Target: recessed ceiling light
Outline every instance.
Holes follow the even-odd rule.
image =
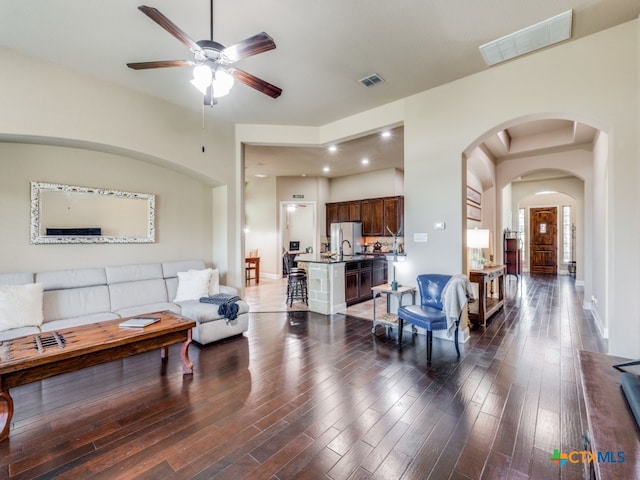
[[[323,168],[323,172],[329,172],[330,170],[331,169],[327,166],[326,166],[324,167]]]
[[[260,178],[265,178],[268,176],[265,174],[255,174],[255,177]]]
[[[391,132],[387,130],[381,132],[381,137],[386,138],[387,138],[391,136]]]
[[[559,193],[556,191],[552,191],[548,190],[550,191],[544,191],[536,192],[535,195],[539,195],[554,194]]]
[[[337,147],[336,145],[332,145],[328,147],[329,152],[333,152],[332,153],[337,151]]]
[[[364,157],[361,161],[361,163],[364,165],[368,165],[369,163],[369,159],[365,157],[365,159]]]

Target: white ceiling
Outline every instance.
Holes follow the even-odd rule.
[[[284,89],[282,96],[275,100],[240,83],[214,107],[205,109],[206,115],[226,122],[318,126],[375,107],[489,68],[484,64],[478,46],[573,8],[573,40],[639,17],[640,0],[547,0],[525,1],[484,0],[451,1],[447,0],[397,0],[393,2],[354,0],[214,0],[214,40],[228,46],[264,30],[273,37],[278,48],[238,62],[236,66]],[[136,9],[142,3],[155,7],[195,40],[209,39],[209,0],[2,0],[0,7],[0,45],[46,61],[65,65],[81,73],[112,82],[200,112],[203,98],[190,84],[190,68],[171,68],[137,71],[125,67],[127,62],[192,59],[188,48]],[[401,129],[385,144],[376,136],[341,146],[340,155],[330,155],[323,149],[281,149],[269,151],[253,146],[263,156],[246,170],[251,176],[272,162],[265,159],[278,157],[285,173],[308,174],[327,162],[332,168],[331,176],[361,172],[360,158],[367,154],[379,168],[396,167],[402,155]],[[519,126],[508,130],[511,142],[509,151],[495,139],[487,139],[487,150],[497,158],[516,154],[514,147],[526,149]],[[374,72],[382,76],[386,82],[368,89],[357,81]],[[527,126],[540,140],[550,125]]]
[[[240,84],[206,114],[236,123],[256,123],[317,126],[369,109],[486,69],[478,49],[480,45],[573,8],[573,40],[636,18],[640,13],[640,0],[547,0],[525,1],[486,0],[451,1],[447,0],[368,0],[214,0],[214,40],[228,46],[264,30],[272,36],[278,48],[238,62],[238,67],[282,88],[284,92],[280,98],[273,99]],[[209,39],[209,0],[3,0],[0,4],[0,45],[30,55],[200,111],[201,96],[190,84],[190,68],[170,68],[136,71],[126,68],[126,62],[192,59],[188,48],[136,9],[143,2],[158,9],[195,40]],[[361,86],[357,80],[375,72],[387,81],[372,88]]]
[[[404,130],[401,126],[387,131],[390,135],[383,138],[380,133],[373,134],[344,142],[338,145],[335,151],[329,151],[328,146],[320,147],[280,147],[245,145],[245,179],[248,180],[257,175],[276,176],[321,176],[332,178],[391,168],[404,169]],[[322,171],[325,166],[330,168],[328,172]],[[361,163],[364,158],[368,160],[367,164]]]

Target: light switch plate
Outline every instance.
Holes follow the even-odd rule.
[[[446,223],[444,222],[438,222],[434,223],[434,229],[437,230],[444,230],[446,227]]]
[[[414,233],[413,238],[414,242],[427,242],[428,240],[428,234],[426,233]]]

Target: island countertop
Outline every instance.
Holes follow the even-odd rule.
[[[378,255],[369,255],[365,254],[355,255],[343,255],[341,258],[338,254],[334,257],[325,257],[320,254],[308,253],[296,255],[295,260],[297,262],[320,263],[324,264],[347,263],[369,260],[377,260],[385,257],[384,256]]]

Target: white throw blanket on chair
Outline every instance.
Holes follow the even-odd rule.
[[[443,310],[447,319],[447,334],[450,338],[456,327],[456,322],[460,317],[461,312],[469,300],[474,300],[474,296],[470,281],[465,275],[460,274],[452,275],[443,290],[441,296],[443,306]]]

